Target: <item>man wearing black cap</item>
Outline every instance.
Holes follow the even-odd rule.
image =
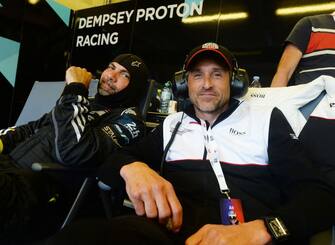
[[[140,58],[132,54],[121,54],[114,59],[103,72],[98,85],[98,91],[93,100],[88,100],[88,89],[92,76],[90,72],[78,67],[70,67],[66,72],[66,85],[61,96],[50,113],[46,114],[39,119],[22,126],[1,130],[0,135],[0,221],[0,243],[7,239],[28,240],[33,238],[37,231],[42,232],[46,222],[43,216],[51,219],[52,215],[48,205],[53,205],[61,190],[56,183],[51,183],[50,177],[30,171],[33,162],[55,162],[68,167],[87,167],[96,166],[108,155],[116,149],[134,142],[145,134],[145,126],[136,109],[147,87],[148,71],[146,66]],[[66,189],[72,189],[67,185]]]
[[[245,93],[245,89],[237,78],[238,67],[234,56],[225,48],[215,43],[205,43],[191,51],[184,64],[188,85],[189,96],[192,104],[182,112],[169,115],[158,128],[139,142],[123,148],[108,157],[100,169],[99,179],[105,184],[115,187],[117,174],[124,180],[127,193],[134,207],[137,216],[120,217],[108,222],[89,221],[85,223],[78,223],[54,237],[49,244],[146,244],[233,244],[266,244],[281,242],[296,244],[306,244],[310,235],[320,230],[330,227],[335,219],[334,212],[319,213],[320,210],[332,210],[335,203],[333,189],[324,181],[306,158],[292,129],[279,109],[260,108],[238,98]],[[97,229],[91,229],[92,223]],[[91,232],[82,232],[88,228]]]

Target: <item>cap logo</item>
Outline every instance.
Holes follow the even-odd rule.
[[[138,61],[133,61],[132,63],[131,61],[131,66],[136,67],[140,67],[140,66],[142,63]]]
[[[202,48],[205,49],[219,49],[219,48],[218,44],[214,43],[206,43],[202,45]]]

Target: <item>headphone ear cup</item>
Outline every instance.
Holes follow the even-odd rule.
[[[246,70],[239,68],[233,72],[231,82],[231,97],[235,97],[236,98],[242,97],[247,93],[249,85],[249,78],[247,73]]]
[[[187,77],[187,73],[185,70],[181,70],[177,72],[176,71],[174,75],[173,92],[175,97],[178,98],[188,98],[188,94]]]
[[[187,73],[184,69],[179,71],[174,74],[173,91],[174,97],[177,101],[177,111],[180,111],[186,109],[191,103],[189,98],[188,89]]]

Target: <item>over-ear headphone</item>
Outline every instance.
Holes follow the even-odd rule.
[[[249,83],[249,78],[247,73],[245,69],[239,68],[237,61],[233,54],[226,48],[215,43],[206,43],[202,45],[193,49],[190,53],[186,58],[182,70],[178,71],[174,74],[174,79],[173,87],[174,95],[178,98],[188,98],[187,75],[187,71],[191,65],[194,60],[194,58],[200,54],[205,53],[214,54],[218,57],[224,60],[227,65],[228,65],[232,72],[230,82],[231,93],[231,97],[239,98],[245,95],[248,89]]]

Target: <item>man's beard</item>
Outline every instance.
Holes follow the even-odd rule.
[[[209,103],[205,101],[201,97],[199,94],[195,96],[190,96],[190,100],[192,103],[197,109],[198,110],[203,113],[214,113],[221,112],[222,110],[222,108],[224,108],[227,102],[227,100],[222,96],[224,95],[218,96],[218,99],[212,99]]]
[[[112,85],[109,84],[108,81],[104,81],[104,83],[106,83],[109,85],[104,85],[109,87],[109,90],[108,91],[102,88],[103,82],[101,81],[99,81],[98,90],[99,94],[103,96],[107,96],[112,95],[117,93],[117,92],[116,88],[115,88],[112,83]]]

